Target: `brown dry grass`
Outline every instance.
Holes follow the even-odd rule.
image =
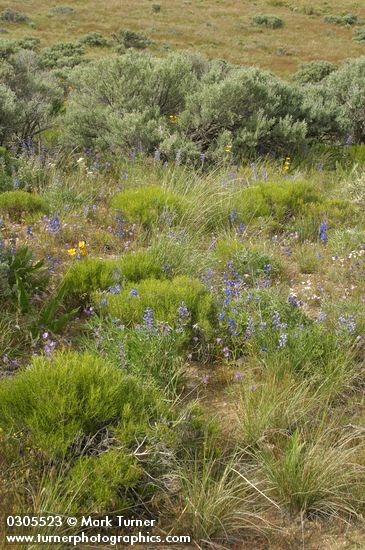
[[[44,0],[0,0],[0,11],[8,6],[30,16],[35,26],[0,22],[0,26],[11,31],[3,37],[39,36],[43,46],[59,41],[73,40],[87,32],[98,30],[108,35],[122,28],[143,31],[156,42],[155,49],[163,49],[163,43],[173,49],[191,49],[198,50],[210,57],[223,58],[231,62],[246,65],[257,65],[285,76],[296,70],[300,62],[321,59],[337,62],[350,57],[355,57],[365,53],[365,46],[352,41],[352,29],[328,24],[323,21],[323,15],[352,12],[365,19],[365,8],[363,2],[351,0],[336,0],[320,3],[309,0],[203,0],[156,0],[161,6],[160,13],[152,13],[153,0],[110,0],[103,2],[96,0],[78,0],[49,3]],[[280,16],[286,24],[281,30],[263,30],[252,25],[251,18],[258,12]],[[49,17],[49,9],[56,5],[70,5],[76,10],[74,14]],[[314,10],[314,15],[307,15]]]

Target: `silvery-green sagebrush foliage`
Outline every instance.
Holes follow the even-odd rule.
[[[173,54],[164,60],[133,52],[129,52],[119,58],[84,67],[74,72],[73,85],[74,89],[70,97],[66,117],[66,126],[65,138],[68,143],[89,146],[108,147],[113,146],[126,150],[134,148],[150,152],[159,149],[169,158],[174,157],[179,150],[185,158],[198,158],[200,153],[207,153],[213,160],[228,143],[243,153],[288,151],[304,143],[307,130],[302,104],[302,92],[265,71],[233,67],[220,62],[204,62],[188,54]]]
[[[49,127],[53,116],[59,110],[62,100],[62,93],[54,77],[48,73],[39,69],[37,57],[33,51],[23,50],[5,60],[0,60],[0,145],[16,144],[18,146],[36,136]]]

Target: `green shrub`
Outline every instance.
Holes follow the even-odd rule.
[[[114,37],[116,41],[127,49],[131,48],[140,49],[144,49],[148,47],[152,42],[142,33],[129,30],[125,29],[118,32]]]
[[[270,15],[258,14],[252,18],[252,20],[254,24],[259,26],[263,26],[267,28],[275,29],[283,27],[284,23],[283,20],[276,16],[272,15]]]
[[[13,434],[21,431],[25,433],[24,446],[29,444],[35,449],[41,450],[48,458],[65,456],[68,452],[72,452],[72,446],[86,438],[95,436],[99,430],[109,426],[111,430],[118,428],[123,436],[123,443],[127,444],[133,441],[136,434],[148,432],[148,424],[162,413],[164,408],[155,391],[143,387],[139,381],[107,363],[104,358],[99,358],[88,353],[82,354],[67,352],[54,354],[51,359],[44,357],[35,357],[32,361],[32,368],[21,371],[13,378],[0,380],[0,426],[7,432]]]
[[[44,200],[40,196],[35,193],[30,193],[23,191],[17,190],[15,191],[8,191],[0,194],[0,211],[3,215],[7,215],[11,219],[19,221],[23,214],[27,214],[48,213],[48,207]]]
[[[49,13],[51,16],[54,15],[69,15],[73,13],[75,13],[75,9],[69,6],[57,6],[50,8]]]
[[[147,186],[134,189],[129,189],[120,193],[113,198],[111,204],[115,209],[120,210],[130,223],[138,222],[147,228],[151,228],[163,220],[169,225],[178,222],[181,218],[186,208],[186,202],[183,197],[171,192],[165,190],[157,186]]]
[[[279,224],[284,225],[292,218],[307,211],[308,205],[315,204],[320,204],[324,202],[324,197],[317,191],[312,183],[304,180],[298,180],[294,181],[283,181],[275,183],[265,183],[243,190],[236,200],[234,205],[236,209],[240,219],[247,223],[256,218],[272,216]]]
[[[62,43],[57,43],[47,48],[44,48],[39,58],[39,62],[42,68],[53,69],[58,69],[66,67],[72,68],[83,62],[84,49],[82,45],[77,43]]]
[[[109,509],[121,511],[130,509],[134,503],[128,493],[131,489],[135,489],[143,475],[143,470],[134,457],[127,454],[126,450],[118,449],[112,449],[98,456],[87,456],[79,458],[65,479],[63,490],[71,496],[75,492],[74,488],[79,487],[73,503],[74,508],[77,513],[83,511],[87,512],[91,510],[95,513],[102,513]]]
[[[17,11],[10,8],[7,8],[1,12],[0,15],[0,19],[4,21],[15,23],[28,22],[29,18],[25,15]]]
[[[85,46],[99,47],[103,47],[108,45],[109,43],[107,39],[99,32],[91,32],[87,34],[80,38],[79,43],[87,45]]]
[[[122,284],[126,281],[129,282],[138,282],[146,278],[161,278],[165,275],[162,270],[162,264],[157,260],[156,256],[152,250],[141,250],[127,254],[118,260],[105,260],[94,258],[86,258],[79,262],[76,262],[68,271],[64,277],[62,284],[65,289],[65,297],[88,297],[93,291],[100,290],[106,290],[110,287]]]
[[[358,18],[356,14],[349,13],[348,14],[340,16],[336,15],[329,15],[324,17],[324,21],[328,23],[340,25],[354,25],[358,22]]]
[[[338,66],[334,63],[326,61],[314,61],[301,64],[298,71],[294,74],[293,79],[300,84],[316,83],[320,82],[330,74],[337,70]]]
[[[32,51],[24,50],[6,58],[7,62],[4,67],[6,71],[1,75],[0,94],[0,146],[13,146],[15,142],[17,147],[26,140],[32,140],[35,136],[39,137],[43,130],[50,127],[52,118],[59,112],[63,99],[63,94],[58,84],[53,76],[40,70],[37,55]]]
[[[365,42],[365,27],[362,27],[354,30],[353,40],[357,42]]]
[[[110,293],[106,295],[98,294],[94,295],[94,302],[99,305],[103,297],[106,303],[101,305],[102,310],[113,318],[118,319],[127,325],[144,323],[144,318],[147,308],[151,310],[155,322],[167,323],[172,327],[179,325],[179,316],[178,309],[184,304],[188,311],[188,316],[184,317],[184,326],[190,330],[196,323],[202,329],[210,332],[216,318],[216,311],[213,297],[202,283],[196,279],[181,276],[170,280],[145,279],[136,285],[127,285],[117,294]],[[150,322],[147,320],[146,327],[148,331]],[[138,295],[132,295],[135,288]]]

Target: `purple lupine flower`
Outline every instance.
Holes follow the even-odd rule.
[[[223,351],[223,354],[225,358],[229,358],[230,354],[229,348],[228,347],[224,347],[222,351]]]
[[[281,327],[281,321],[279,312],[275,311],[272,315],[272,328],[275,329],[280,329]]]
[[[155,323],[154,319],[153,310],[149,307],[147,307],[144,312],[143,319],[143,327],[145,331],[149,334],[156,334],[157,332],[156,328],[155,327]]]
[[[46,218],[47,226],[47,232],[50,234],[56,234],[60,232],[62,228],[61,225],[58,213],[53,213],[50,218]]]
[[[325,242],[328,240],[327,232],[328,230],[328,225],[325,221],[321,223],[319,230],[319,237],[320,241]]]
[[[251,338],[254,334],[255,330],[255,322],[253,318],[248,316],[247,323],[245,334],[245,339],[247,340]]]
[[[283,348],[286,347],[288,339],[288,335],[286,333],[282,333],[279,338],[279,348]]]

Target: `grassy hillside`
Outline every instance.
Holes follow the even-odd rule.
[[[0,26],[8,30],[11,34],[3,36],[14,38],[33,36],[40,38],[42,45],[50,45],[57,41],[73,41],[89,31],[100,31],[108,36],[122,28],[145,32],[154,42],[153,49],[163,52],[169,49],[196,49],[213,58],[221,58],[234,63],[246,65],[257,65],[285,76],[296,70],[300,63],[312,60],[325,59],[335,62],[364,54],[365,45],[353,41],[353,27],[324,22],[324,16],[352,13],[358,16],[361,24],[361,18],[365,18],[365,9],[362,2],[349,0],[321,2],[282,0],[258,0],[254,2],[247,0],[184,0],[155,1],[147,0],[130,0],[101,2],[93,0],[77,0],[70,3],[74,11],[64,13],[51,10],[55,7],[67,7],[66,3],[51,4],[42,1],[32,0],[8,2],[0,0],[0,10],[10,7],[27,15],[31,20],[31,24],[2,22]],[[276,29],[267,29],[253,24],[252,19],[257,14],[271,14],[283,19],[284,27]],[[100,55],[97,51],[90,55]]]

